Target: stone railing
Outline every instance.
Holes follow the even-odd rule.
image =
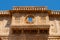
[[[51,15],[52,14],[54,14],[57,15],[55,14],[59,15],[60,13],[60,11],[52,11]]]
[[[24,6],[18,6],[20,7],[16,6],[12,8],[14,9],[12,10],[47,10],[47,7],[41,7],[43,6],[39,7],[30,6],[32,7],[28,6],[30,7],[27,6],[22,7]]]
[[[0,14],[10,14],[9,11],[0,11]]]

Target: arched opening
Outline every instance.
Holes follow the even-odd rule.
[[[33,23],[34,21],[34,16],[32,15],[27,15],[26,18],[26,23]]]

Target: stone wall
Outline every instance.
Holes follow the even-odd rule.
[[[9,31],[11,24],[11,17],[7,16],[0,16],[0,36],[5,36],[9,35]]]

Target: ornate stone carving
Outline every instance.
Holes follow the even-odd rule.
[[[34,15],[30,14],[28,14],[25,19],[26,23],[34,23]],[[31,18],[31,20],[28,19]]]
[[[57,28],[56,21],[54,21],[54,24],[50,25],[53,27],[51,29],[53,33],[57,33]]]

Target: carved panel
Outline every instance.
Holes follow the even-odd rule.
[[[20,23],[20,17],[19,13],[16,13],[15,16],[15,21],[16,23]]]
[[[41,23],[45,24],[46,22],[46,18],[47,17],[43,16],[41,18]]]
[[[53,33],[57,33],[57,27],[56,23],[57,25],[56,21],[53,22],[55,23],[50,26],[52,26],[51,30]]]

